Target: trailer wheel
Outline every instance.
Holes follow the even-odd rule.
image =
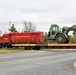
[[[13,47],[10,43],[9,45],[8,43],[7,48],[13,48]]]
[[[24,47],[25,50],[31,50],[31,47]]]
[[[55,39],[57,43],[62,43],[60,44],[65,43],[66,43],[67,39],[66,41],[66,38],[64,34],[58,34]]]
[[[30,47],[34,50],[36,50],[36,47]]]
[[[0,48],[2,48],[2,43],[0,43]]]
[[[40,50],[40,46],[39,47],[38,45],[37,50]]]
[[[30,47],[34,50],[40,50],[41,47],[39,46],[35,46],[37,47]]]

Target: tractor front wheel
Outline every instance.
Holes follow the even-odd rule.
[[[57,34],[55,39],[57,43],[62,44],[62,43],[66,43],[67,39],[66,41],[66,38],[64,34]]]

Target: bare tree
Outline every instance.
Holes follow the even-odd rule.
[[[30,22],[24,21],[24,26],[23,31],[26,32],[32,32],[36,31],[36,27],[33,23],[29,21]]]

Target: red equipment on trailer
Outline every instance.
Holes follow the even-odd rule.
[[[44,41],[44,39],[43,32],[26,32],[20,33],[16,32],[18,33],[9,33],[9,38],[11,43],[43,43]]]
[[[37,46],[37,44],[40,44],[44,42],[44,35],[43,32],[22,32],[22,33],[19,33],[19,32],[5,33],[0,37],[0,45],[1,47],[8,47],[8,48],[12,48],[12,47],[17,45],[19,47],[21,46],[21,47],[24,47],[25,49],[40,49],[40,46]],[[30,44],[28,45],[28,44]],[[29,46],[30,45],[30,46]]]

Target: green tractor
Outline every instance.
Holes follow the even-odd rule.
[[[64,27],[63,26],[62,31],[59,26],[55,24],[53,24],[54,25],[51,25],[49,33],[48,31],[48,35],[47,39],[49,40],[53,40],[57,43],[63,44],[64,43],[69,43],[70,39],[69,35],[68,34],[69,31],[75,31],[73,32],[76,36],[76,25],[74,25],[71,27]]]

